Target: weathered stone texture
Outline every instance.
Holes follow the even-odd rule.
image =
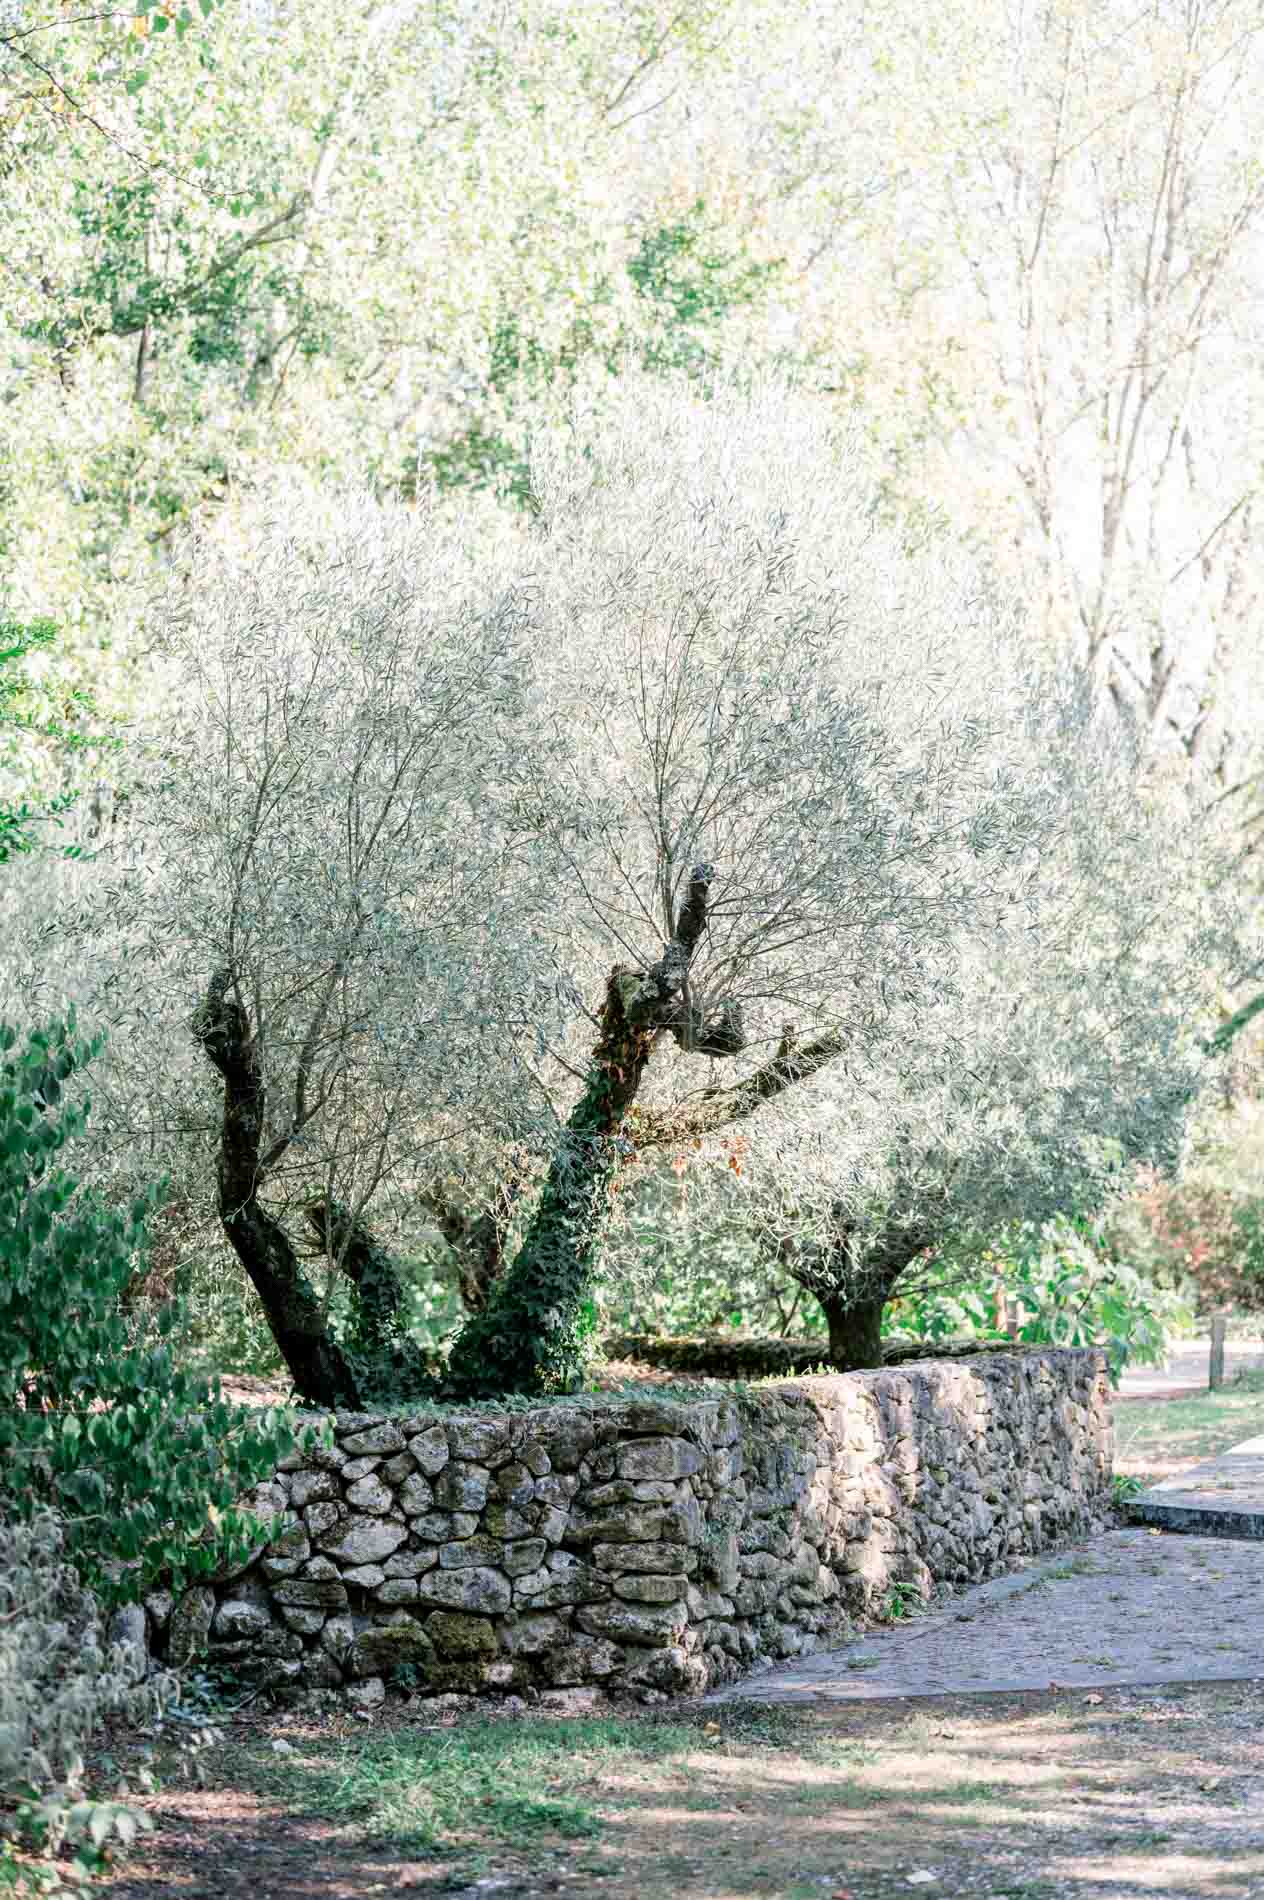
[[[358,1706],[371,1706],[393,1679],[443,1695],[512,1691],[558,1697],[604,1688],[637,1696],[697,1692],[773,1658],[802,1654],[845,1638],[859,1620],[881,1613],[895,1584],[921,1591],[977,1581],[1025,1556],[1082,1534],[1107,1508],[1112,1450],[1104,1359],[1093,1351],[1029,1350],[789,1382],[703,1400],[642,1399],[560,1403],[523,1413],[398,1419],[339,1413],[332,1448],[290,1458],[250,1498],[278,1520],[275,1536],[242,1573],[198,1585],[178,1603],[158,1591],[145,1600],[151,1646],[182,1662],[204,1653],[261,1676],[279,1692],[340,1688]]]

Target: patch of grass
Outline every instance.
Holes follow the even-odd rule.
[[[442,1854],[459,1852],[475,1843],[521,1846],[549,1834],[573,1841],[597,1836],[604,1825],[594,1805],[600,1773],[657,1763],[694,1747],[697,1737],[689,1727],[613,1718],[585,1718],[563,1723],[546,1719],[480,1720],[437,1732],[399,1726],[346,1738],[324,1737],[307,1741],[292,1755],[254,1757],[258,1781],[301,1811],[352,1824],[365,1842]]]
[[[934,1789],[932,1798],[937,1802],[960,1803],[991,1802],[1005,1798],[1006,1791],[991,1782],[981,1781],[963,1781]]]
[[[698,1719],[704,1728],[713,1724],[718,1727],[725,1741],[777,1749],[797,1749],[802,1745],[804,1730],[802,1715],[797,1710],[771,1703],[734,1698],[700,1714]]]
[[[901,1791],[870,1785],[860,1785],[847,1781],[821,1786],[800,1787],[782,1798],[798,1809],[837,1810],[863,1810],[891,1803],[903,1803],[906,1798]]]
[[[1228,1384],[1215,1391],[1179,1399],[1129,1401],[1115,1407],[1116,1468],[1120,1478],[1135,1477],[1147,1481],[1187,1464],[1214,1456],[1235,1443],[1264,1430],[1264,1371],[1241,1372]]]

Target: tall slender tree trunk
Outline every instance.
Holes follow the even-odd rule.
[[[709,1022],[689,997],[689,967],[705,927],[713,866],[695,865],[671,936],[658,960],[645,971],[616,966],[609,977],[597,1041],[584,1093],[569,1119],[520,1250],[493,1287],[489,1300],[459,1334],[449,1361],[449,1384],[454,1395],[466,1397],[546,1390],[567,1382],[581,1364],[583,1310],[608,1208],[608,1186],[620,1162],[619,1135],[624,1118],[637,1096],[657,1037],[666,1032],[688,1051],[733,1057],[746,1046],[739,1007],[725,1002]]]

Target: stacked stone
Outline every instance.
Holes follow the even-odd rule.
[[[760,1660],[802,1654],[848,1634],[857,1619],[880,1614],[895,1583],[927,1596],[936,1586],[974,1581],[1063,1538],[1084,1534],[1106,1505],[1111,1452],[1104,1365],[1098,1353],[1040,1351],[796,1382],[714,1399],[565,1402],[520,1413],[393,1418],[338,1413],[330,1448],[292,1457],[248,1501],[278,1527],[246,1563],[173,1601],[162,1591],[146,1600],[152,1647],[179,1666],[201,1655],[265,1679],[275,1690],[341,1689],[361,1707],[381,1701],[392,1678],[434,1693],[548,1693],[594,1685],[647,1697],[729,1681]]]

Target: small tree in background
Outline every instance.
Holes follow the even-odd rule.
[[[1115,729],[1086,720],[1071,728],[1054,754],[1063,807],[1076,815],[1056,847],[1032,863],[1023,918],[1014,931],[976,942],[963,954],[954,992],[906,1017],[906,1033],[850,1084],[837,1069],[824,1072],[811,1089],[777,1103],[758,1134],[752,1125],[751,1215],[792,1277],[819,1300],[829,1327],[831,1362],[844,1369],[878,1362],[884,1309],[894,1294],[914,1291],[920,1271],[944,1285],[979,1277],[979,1255],[1007,1228],[1037,1232],[1055,1216],[1092,1218],[1116,1206],[1141,1166],[1169,1178],[1182,1155],[1190,1113],[1217,1064],[1204,1035],[1214,1018],[1216,987],[1241,941],[1243,914],[1230,882],[1215,878],[1228,853],[1212,827],[1151,786],[1137,756],[1128,757]]]

